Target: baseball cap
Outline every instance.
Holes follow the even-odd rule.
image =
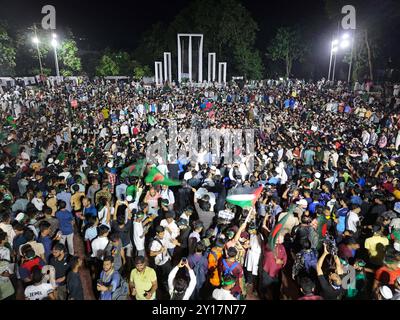
[[[133,200],[133,197],[130,195],[129,194],[126,198],[127,201],[130,202]]]
[[[389,300],[393,298],[393,294],[391,290],[388,286],[384,285],[386,286],[381,286],[379,290],[382,296],[385,300]]]
[[[315,176],[315,178],[319,179],[321,177],[321,173],[320,172],[316,172],[314,176]]]

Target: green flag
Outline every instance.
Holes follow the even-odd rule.
[[[12,116],[8,116],[6,119],[7,126],[8,125],[12,126],[15,130],[17,127],[16,123],[13,117]]]
[[[144,158],[136,161],[135,163],[128,166],[122,170],[121,174],[121,178],[132,177],[140,177],[144,174],[143,173],[146,163],[146,159]]]
[[[154,126],[157,122],[154,116],[150,114],[148,116],[148,124],[152,126]]]
[[[177,180],[170,179],[164,175],[155,167],[153,167],[148,174],[145,179],[146,184],[147,183],[151,183],[154,185],[159,185],[176,186],[181,185],[181,182]]]
[[[276,242],[279,236],[282,232],[282,230],[287,220],[290,215],[293,215],[293,213],[289,212],[287,214],[276,223],[269,236],[268,241],[268,245],[271,250],[274,250]]]

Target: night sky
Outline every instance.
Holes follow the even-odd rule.
[[[153,24],[159,21],[169,22],[191,1],[179,0],[170,1],[162,0],[141,1],[115,0],[106,2],[82,0],[55,1],[51,0],[18,0],[12,1],[0,0],[0,20],[7,20],[11,27],[19,28],[30,25],[34,22],[40,23],[42,18],[41,7],[47,4],[51,4],[55,6],[57,14],[57,27],[70,27],[77,38],[84,38],[92,48],[100,49],[108,46],[117,49],[134,49],[142,34]],[[289,24],[310,22],[310,19],[319,22],[326,19],[322,0],[304,1],[281,0],[277,1],[243,0],[244,5],[250,12],[259,25],[260,31],[258,38],[259,43],[267,43],[274,33],[277,26],[281,24]]]
[[[88,50],[101,50],[107,47],[131,51],[136,48],[143,33],[155,23],[160,21],[168,23],[191,1],[187,0],[153,0],[149,1],[143,0],[115,0],[103,2],[99,1],[77,0],[59,1],[51,0],[0,0],[0,20],[7,20],[11,29],[15,30],[30,26],[35,22],[39,24],[42,18],[41,7],[49,3],[56,7],[57,17],[57,28],[70,27],[78,41],[78,48]],[[318,65],[323,75],[327,72],[329,61],[330,43],[333,33],[336,29],[335,22],[329,21],[326,15],[323,0],[305,0],[300,1],[286,0],[242,0],[243,5],[249,10],[258,24],[260,30],[257,35],[256,47],[265,54],[268,43],[274,35],[278,27],[302,25],[313,45],[313,64]],[[389,33],[386,43],[399,46],[395,35]],[[392,52],[395,59],[400,55],[400,49],[398,48]],[[190,32],[190,30],[182,30],[182,32]]]

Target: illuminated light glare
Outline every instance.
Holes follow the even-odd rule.
[[[350,44],[348,40],[344,40],[341,44],[341,48],[347,48],[349,45]]]
[[[39,43],[39,39],[37,37],[33,37],[32,40],[33,43],[38,44]]]
[[[332,46],[334,46],[338,44],[340,42],[336,39],[332,41]]]
[[[349,34],[348,33],[344,33],[346,34],[343,34],[342,38],[344,39],[348,39],[349,38]]]
[[[58,43],[56,39],[52,39],[51,43],[53,47],[57,47],[57,46]]]

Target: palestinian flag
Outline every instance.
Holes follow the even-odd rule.
[[[263,189],[263,186],[256,188],[245,187],[241,187],[233,189],[228,196],[227,195],[226,201],[230,203],[238,206],[242,208],[245,208],[252,207],[255,203],[259,197]]]
[[[291,212],[287,212],[287,214],[276,223],[273,229],[272,229],[268,239],[268,245],[271,250],[274,250],[276,242],[279,236],[282,232],[284,226],[290,215],[292,215],[292,213]]]
[[[149,172],[145,179],[146,184],[147,183],[151,183],[154,185],[159,185],[176,186],[181,185],[181,182],[177,180],[170,179],[161,173],[156,167],[152,167]]]
[[[149,113],[147,120],[148,120],[148,124],[152,126],[154,126],[157,122],[154,116],[150,114]]]
[[[123,169],[121,173],[121,178],[132,177],[138,177],[142,176],[146,165],[146,159],[144,158],[136,161],[136,163],[130,165]]]

